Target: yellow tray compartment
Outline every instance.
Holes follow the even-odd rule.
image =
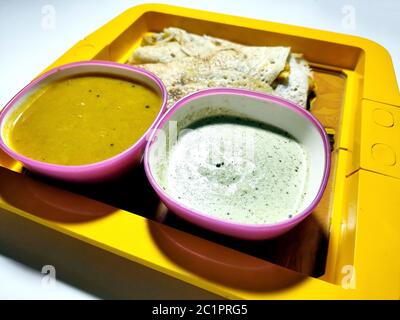
[[[165,212],[149,189],[142,171],[133,172],[121,180],[103,184],[93,189],[83,186],[74,186],[34,176],[4,154],[0,154],[0,211],[3,233],[14,231],[6,227],[10,217],[19,216],[23,221],[44,226],[140,265],[155,273],[159,272],[173,279],[178,279],[211,294],[227,298],[252,299],[325,299],[329,298],[350,299],[400,299],[400,240],[398,234],[400,227],[400,97],[390,57],[384,48],[369,40],[351,36],[299,27],[164,5],[147,4],[131,8],[76,44],[47,69],[74,61],[100,59],[124,63],[138,46],[146,33],[161,31],[164,27],[176,26],[198,34],[206,34],[249,45],[279,45],[290,46],[294,52],[301,52],[314,68],[317,86],[317,98],[311,103],[311,111],[322,123],[333,137],[333,164],[329,185],[321,203],[311,217],[315,221],[302,223],[297,230],[274,242],[247,243],[224,239],[178,220]],[[134,202],[128,200],[131,194],[137,194]],[[309,269],[306,265],[317,266],[319,270]]]

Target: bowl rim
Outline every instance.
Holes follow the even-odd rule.
[[[237,228],[251,230],[280,230],[286,227],[294,226],[308,216],[318,204],[325,190],[330,175],[331,155],[329,139],[323,126],[309,111],[289,100],[276,96],[251,90],[235,88],[212,88],[198,91],[184,97],[179,100],[165,113],[154,127],[153,131],[147,143],[144,155],[144,166],[145,172],[150,183],[158,195],[162,198],[170,202],[176,207],[187,215],[195,216],[206,221],[207,223],[225,228]],[[192,101],[202,97],[221,94],[226,95],[244,96],[263,101],[272,102],[289,109],[308,119],[317,129],[322,139],[323,143],[325,160],[322,181],[315,197],[305,209],[292,217],[273,223],[260,224],[235,222],[215,217],[189,207],[176,200],[169,195],[159,186],[152,173],[149,163],[149,157],[150,149],[158,132],[177,110],[183,107]]]
[[[154,74],[144,69],[130,65],[115,62],[99,60],[84,60],[65,64],[54,68],[42,74],[34,79],[18,92],[4,107],[0,112],[0,148],[13,158],[32,167],[39,168],[40,170],[56,172],[65,172],[69,173],[95,170],[109,166],[123,158],[128,154],[134,153],[144,146],[147,138],[152,129],[161,118],[167,108],[168,94],[165,86],[161,79]],[[53,74],[64,70],[82,67],[83,66],[98,66],[107,67],[113,69],[118,69],[127,70],[141,75],[151,80],[160,89],[161,95],[161,104],[159,112],[149,127],[141,137],[133,144],[128,148],[110,158],[100,161],[92,163],[79,165],[65,165],[50,163],[33,159],[17,152],[7,145],[3,138],[2,129],[3,123],[6,116],[12,109],[17,102],[27,94],[36,86]],[[108,71],[100,71],[106,75]]]

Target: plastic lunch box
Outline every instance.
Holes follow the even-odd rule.
[[[48,68],[75,61],[98,59],[125,63],[147,32],[158,31],[170,26],[180,27],[194,33],[207,34],[250,45],[290,45],[293,51],[303,53],[314,69],[317,91],[310,110],[321,122],[331,137],[332,147],[332,168],[328,186],[320,203],[311,216],[290,232],[272,241],[245,241],[217,235],[186,223],[167,211],[149,187],[142,170],[138,170],[119,180],[90,187],[50,181],[33,175],[5,154],[0,154],[0,242],[2,251],[35,267],[50,263],[56,266],[59,277],[106,297],[181,298],[290,299],[400,299],[400,239],[398,235],[400,228],[400,97],[390,56],[384,48],[369,40],[346,35],[171,6],[147,4],[131,8],[76,44]]]

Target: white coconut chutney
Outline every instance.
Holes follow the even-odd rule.
[[[256,224],[274,223],[291,218],[297,213],[302,204],[308,172],[308,164],[306,152],[300,143],[287,133],[274,127],[252,120],[230,116],[211,116],[197,121],[186,127],[175,144],[168,151],[167,164],[160,167],[162,177],[161,182],[165,191],[178,202],[192,209],[214,217],[234,222]]]

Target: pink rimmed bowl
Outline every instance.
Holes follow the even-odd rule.
[[[143,69],[127,65],[105,61],[82,61],[68,64],[55,68],[41,75],[26,86],[9,101],[0,113],[0,148],[10,156],[16,160],[21,162],[25,167],[34,172],[53,178],[74,182],[95,182],[114,177],[118,175],[140,163],[147,142],[147,138],[154,126],[165,112],[167,101],[167,92],[165,87],[161,80],[153,74]],[[156,91],[161,96],[161,103],[160,110],[156,118],[142,137],[126,150],[112,157],[102,161],[91,164],[83,165],[60,165],[43,162],[32,159],[14,151],[6,142],[4,129],[8,118],[14,110],[16,110],[27,97],[41,87],[52,82],[68,77],[88,74],[100,74],[121,77],[145,84]]]
[[[239,89],[214,88],[201,91],[182,98],[167,111],[155,127],[146,147],[144,158],[144,167],[148,180],[164,204],[172,211],[182,218],[186,220],[209,230],[238,238],[253,240],[269,239],[281,235],[294,227],[307,217],[313,210],[321,199],[327,184],[330,170],[330,144],[325,130],[315,117],[306,110],[291,102],[275,96]],[[263,224],[240,223],[215,217],[203,212],[197,211],[169,195],[163,184],[163,175],[158,168],[167,167],[169,163],[159,163],[167,160],[168,156],[160,156],[164,151],[168,154],[168,141],[171,134],[168,130],[172,127],[176,127],[179,132],[180,123],[184,129],[186,124],[201,118],[202,110],[208,115],[211,109],[218,113],[221,108],[230,112],[274,126],[289,133],[301,143],[307,154],[309,170],[306,183],[304,200],[298,212],[291,218],[287,218],[276,223]]]

